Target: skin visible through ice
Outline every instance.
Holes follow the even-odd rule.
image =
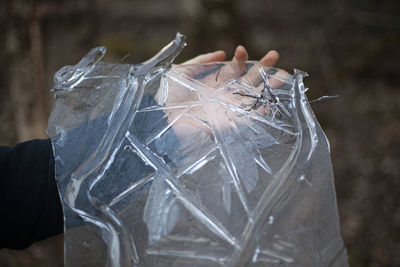
[[[99,259],[107,266],[259,266],[265,264],[307,266],[332,266],[347,265],[345,251],[340,234],[329,153],[329,145],[312,112],[306,96],[303,78],[306,74],[296,70],[293,76],[285,71],[260,65],[256,62],[248,62],[241,67],[233,62],[200,65],[172,66],[173,60],[185,46],[184,37],[178,34],[176,39],[154,57],[140,65],[113,64],[100,62],[106,48],[95,48],[76,65],[64,67],[56,74],[54,90],[56,97],[55,105],[49,121],[48,132],[52,138],[56,162],[56,173],[66,215],[66,237],[72,235],[68,227],[77,221],[84,219],[86,225],[78,227],[78,236],[66,239],[66,258]],[[85,249],[78,252],[72,249],[83,243]]]

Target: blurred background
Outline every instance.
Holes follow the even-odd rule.
[[[400,52],[400,0],[334,0],[330,1],[310,0],[175,0],[1,0],[0,7],[0,145],[9,145],[35,138],[47,138],[45,130],[52,103],[51,88],[54,74],[61,66],[75,64],[92,47],[103,45],[109,49],[105,61],[138,63],[150,58],[172,39],[178,31],[186,35],[188,45],[178,59],[178,63],[202,53],[223,48],[231,58],[236,45],[241,44],[247,48],[252,59],[258,59],[269,49],[279,50],[281,57],[278,67],[291,71],[294,67],[308,72],[310,76],[305,79],[309,100],[325,95],[340,95],[337,99],[311,104],[330,141],[342,231],[351,266],[400,266],[400,76],[399,69]],[[35,244],[24,251],[0,250],[0,266],[63,266],[63,236],[58,236]]]

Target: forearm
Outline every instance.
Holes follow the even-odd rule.
[[[0,225],[0,248],[23,249],[35,242],[63,232],[63,214],[57,187],[55,180],[54,159],[50,139],[45,140],[33,140],[19,144],[12,148],[6,147],[0,147],[0,212],[1,216]]]

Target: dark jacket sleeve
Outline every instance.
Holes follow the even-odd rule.
[[[55,169],[53,153],[50,139],[45,140],[33,140],[19,144],[12,148],[6,147],[0,147],[0,248],[23,249],[35,242],[63,232],[63,214],[59,195],[55,180]]]

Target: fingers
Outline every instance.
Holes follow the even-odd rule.
[[[236,49],[232,61],[236,61],[237,62],[241,65],[243,65],[248,59],[248,54],[245,48],[241,45],[238,45]]]
[[[260,61],[261,64],[265,66],[273,66],[278,62],[279,58],[279,53],[275,50],[270,50]],[[234,56],[232,60],[238,62],[239,64],[243,64],[249,59],[248,54],[245,48],[241,45],[240,45],[236,48]]]
[[[278,52],[274,50],[270,50],[269,52],[265,54],[263,58],[259,61],[259,64],[256,64],[247,71],[247,73],[241,78],[246,80],[253,85],[256,90],[260,92],[264,87],[263,82],[260,83],[260,67],[264,66],[267,67],[271,67],[275,65],[278,61],[279,59],[279,54]],[[272,75],[267,77],[269,84],[270,82],[271,88],[275,88],[279,87],[282,83],[278,83],[276,79],[274,79]]]
[[[269,77],[268,79],[271,89],[275,89],[280,87],[283,83],[281,80],[277,78],[278,76],[282,77],[289,76],[289,73],[281,69],[276,69],[277,72],[270,76]],[[261,64],[265,66],[273,66],[278,62],[279,58],[280,57],[278,52],[274,50],[270,50],[260,61]]]
[[[225,68],[220,72],[219,70],[215,80],[219,82],[222,80],[226,80],[241,74],[246,66],[246,62],[249,60],[249,56],[244,46],[240,45],[236,47],[232,61],[234,64],[229,68]],[[255,65],[247,71],[243,78],[250,82],[254,82],[256,87],[260,87],[262,89],[261,85],[258,81],[260,73],[259,69],[260,65],[269,67],[274,65],[278,62],[279,58],[279,54],[276,50],[271,50],[263,56],[259,62],[259,66]],[[197,64],[204,64],[224,61],[226,58],[226,53],[221,50],[209,53],[200,55],[183,63],[182,65]],[[197,67],[189,69],[186,67],[183,69],[189,77],[195,77],[199,73],[205,71],[205,67],[201,67],[197,66]],[[271,86],[275,88],[277,86],[271,79]],[[230,71],[224,71],[225,69]]]
[[[265,66],[273,66],[278,62],[279,58],[279,54],[278,52],[274,50],[270,50],[260,61],[261,64]]]
[[[200,55],[183,63],[184,64],[202,64],[223,61],[226,59],[226,53],[221,50],[209,53]],[[260,61],[261,64],[265,66],[274,66],[278,62],[279,58],[279,53],[274,50],[270,50]],[[240,44],[236,49],[232,61],[235,61],[241,65],[245,63],[249,59],[248,54],[245,48]]]
[[[203,64],[221,61],[224,61],[226,57],[226,53],[224,51],[220,50],[218,51],[213,52],[209,53],[200,55],[183,63],[184,65],[191,64]]]

